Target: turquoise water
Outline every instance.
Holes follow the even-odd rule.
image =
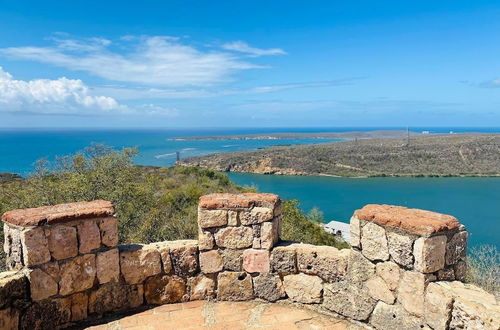
[[[307,211],[316,206],[323,210],[326,221],[333,220],[348,222],[354,210],[370,203],[378,203],[400,205],[415,208],[420,208],[450,214],[456,217],[465,225],[470,234],[469,246],[474,246],[480,244],[492,244],[500,248],[500,178],[365,178],[361,179],[347,178],[338,178],[311,176],[280,176],[234,173],[229,173],[231,180],[240,185],[254,186],[263,192],[273,192],[285,199],[298,199],[301,203],[302,208]]]

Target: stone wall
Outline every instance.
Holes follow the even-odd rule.
[[[144,308],[148,306],[192,300],[207,299],[239,301],[261,299],[271,302],[282,300],[313,306],[342,316],[368,328],[385,329],[455,329],[499,329],[500,308],[493,296],[474,286],[462,283],[466,269],[465,258],[467,235],[465,229],[454,217],[431,212],[384,205],[368,205],[355,213],[351,220],[351,249],[340,250],[330,247],[279,241],[282,218],[280,198],[271,194],[213,194],[201,197],[198,211],[199,241],[180,241],[118,246],[117,223],[112,205],[104,201],[85,202],[8,212],[3,215],[7,263],[11,271],[0,274],[0,329],[51,329],[100,318],[105,314]]]

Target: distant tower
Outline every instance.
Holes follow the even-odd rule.
[[[180,161],[180,152],[178,151],[176,151],[176,160],[177,162]]]

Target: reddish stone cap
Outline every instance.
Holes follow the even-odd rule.
[[[114,209],[112,203],[104,200],[97,200],[90,202],[78,202],[74,203],[60,204],[53,206],[47,206],[35,208],[24,209],[20,209],[9,211],[3,214],[2,219],[3,221],[11,224],[25,227],[36,226],[40,226],[48,224],[53,224],[66,222],[78,219],[98,217],[109,216],[114,215]]]
[[[280,202],[280,199],[278,195],[267,193],[243,193],[239,194],[219,193],[211,194],[200,197],[199,206],[200,208],[209,209],[238,208],[250,208],[255,206],[262,207],[268,207],[272,208]]]
[[[428,235],[453,229],[460,226],[459,221],[454,216],[418,209],[411,209],[400,206],[368,204],[361,209],[355,211],[354,214],[358,219],[373,222],[380,225],[397,227],[410,232],[421,235]]]

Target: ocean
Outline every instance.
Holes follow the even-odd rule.
[[[316,206],[324,212],[326,221],[333,220],[348,222],[353,211],[368,203],[386,203],[427,209],[454,215],[467,226],[471,235],[470,240],[471,246],[482,244],[493,244],[500,248],[500,215],[498,208],[500,197],[500,178],[369,178],[365,179],[320,177],[312,176],[297,177],[289,176],[270,176],[230,173],[230,177],[236,184],[257,186],[260,191],[277,193],[284,198],[299,199],[305,212]],[[115,148],[138,147],[139,153],[134,162],[141,165],[172,166],[176,159],[176,152],[180,153],[181,158],[220,152],[251,150],[277,145],[323,143],[337,141],[337,139],[238,140],[170,140],[178,137],[290,132],[330,132],[365,131],[383,129],[379,127],[345,127],[343,128],[293,128],[159,129],[0,129],[0,172],[11,172],[26,176],[33,171],[35,160],[46,157],[50,160],[56,157],[75,153],[92,144],[102,143]],[[417,132],[427,131],[431,133],[468,132],[500,133],[500,128],[482,128],[444,127],[440,128],[412,127],[411,130]]]

